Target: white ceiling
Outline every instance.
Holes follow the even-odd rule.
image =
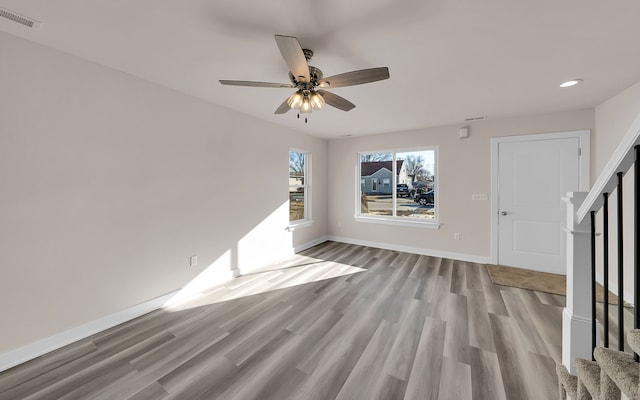
[[[134,75],[267,121],[326,138],[369,134],[462,123],[465,118],[477,116],[496,118],[587,108],[597,105],[640,79],[640,1],[620,0],[613,2],[586,0],[549,0],[527,1],[499,0],[293,0],[0,0],[0,6],[43,22],[37,33],[0,17],[1,30]],[[365,68],[389,66],[391,78],[385,81],[331,90],[358,105],[349,113],[328,107],[311,115],[307,125],[292,112],[274,116],[273,111],[292,93],[292,89],[221,86],[218,79],[288,82],[286,63],[281,57],[273,37],[276,33],[298,37],[302,46],[316,52],[311,64],[323,70],[325,76]],[[584,78],[584,84],[563,90],[557,85],[570,78]]]

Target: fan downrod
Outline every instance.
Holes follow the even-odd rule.
[[[302,49],[304,55],[308,63],[311,60],[314,54],[314,53],[312,50],[308,49]]]

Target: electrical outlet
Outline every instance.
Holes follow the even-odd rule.
[[[190,266],[196,266],[197,264],[197,255],[192,255],[189,259]]]
[[[460,233],[456,233],[458,232],[454,233],[454,239],[456,240],[460,240]]]

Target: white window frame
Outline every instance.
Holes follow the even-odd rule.
[[[311,172],[312,168],[311,166],[312,158],[310,151],[294,148],[289,148],[289,160],[290,158],[290,153],[293,152],[299,153],[304,155],[304,177],[302,185],[293,185],[289,184],[289,192],[292,189],[304,188],[304,217],[305,218],[293,221],[289,220],[288,230],[291,231],[312,225],[313,221],[311,218],[311,212],[312,208],[311,206],[312,176]],[[287,204],[290,200],[290,197],[287,198]],[[290,172],[288,172],[288,177],[290,180]]]
[[[372,151],[361,151],[356,154],[356,187],[355,218],[356,222],[374,223],[392,225],[417,227],[433,229],[439,229],[440,225],[439,218],[440,205],[439,198],[439,151],[438,146],[427,146],[423,147],[378,150]],[[434,199],[435,211],[433,220],[426,220],[417,218],[396,216],[397,200],[397,165],[396,159],[397,153],[416,152],[419,151],[434,151]],[[374,154],[379,154],[382,153],[392,153],[392,179],[391,183],[392,191],[392,210],[393,216],[372,215],[361,213],[361,197],[362,191],[360,183],[362,178],[360,165],[361,155]]]

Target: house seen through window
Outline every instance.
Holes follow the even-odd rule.
[[[301,151],[290,150],[289,155],[289,219],[290,223],[298,223],[310,220],[309,201],[310,181],[309,177],[310,163],[310,153]]]
[[[436,186],[436,149],[432,148],[404,151],[396,151],[369,153],[359,153],[359,178],[360,183],[358,216],[365,217],[432,222],[437,221]]]

